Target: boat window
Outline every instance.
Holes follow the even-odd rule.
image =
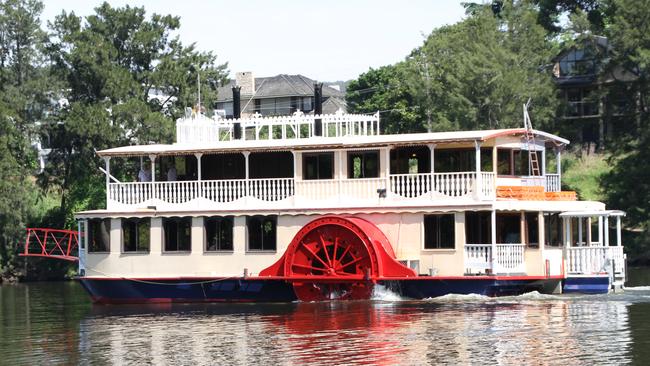
[[[89,226],[88,233],[89,233],[88,244],[88,252],[110,252],[110,241],[111,219],[91,219],[87,221]]]
[[[251,179],[272,178],[293,178],[294,174],[293,169],[293,153],[286,151],[282,151],[280,152],[250,153],[249,157],[249,166],[250,172],[249,176]]]
[[[390,151],[390,174],[406,174],[429,173],[431,168],[430,163],[430,149],[426,146],[414,146],[412,147],[407,147],[395,148]]]
[[[424,236],[425,240],[424,247],[426,249],[455,249],[455,214],[436,214],[434,215],[424,215]]]
[[[527,176],[531,175],[529,159],[529,152],[526,150],[502,149],[497,149],[497,174],[500,175]],[[538,161],[541,169],[541,163],[542,155],[540,151],[536,151]]]
[[[131,218],[131,219],[122,219],[122,234],[123,252],[148,252],[150,247],[150,218]]]
[[[545,245],[547,246],[558,247],[562,245],[562,221],[558,213],[550,213],[546,212],[548,213],[544,213],[545,239]]]
[[[361,178],[374,178],[379,177],[379,171],[380,167],[379,160],[379,151],[356,151],[348,153],[348,178],[354,179]]]
[[[465,212],[465,222],[466,244],[491,244],[491,212],[487,211],[481,211],[477,212]]]
[[[272,251],[276,250],[276,236],[277,216],[248,216],[246,219],[247,230],[248,234],[248,251]]]
[[[538,212],[526,212],[525,215],[525,221],[527,241],[525,242],[531,247],[539,247],[539,231]]]
[[[521,213],[497,213],[496,218],[496,235],[498,244],[521,244]]]
[[[201,158],[202,179],[207,180],[218,180],[241,179],[245,179],[245,159],[243,154],[239,153],[233,154],[213,154],[203,155]]]
[[[181,218],[163,218],[163,231],[164,251],[168,252],[181,251],[191,251],[191,228],[192,226],[190,217],[183,217]]]
[[[463,149],[436,149],[434,152],[434,169],[436,173],[455,172],[471,172],[476,170],[476,150],[473,148],[465,148]],[[481,148],[481,171],[492,171],[492,148],[487,147],[485,148]]]
[[[233,233],[234,219],[231,215],[226,217],[208,217],[204,219],[205,245],[205,251],[233,251]]]
[[[303,154],[303,180],[328,179],[333,179],[334,163],[334,155],[331,151],[327,153],[323,153]]]

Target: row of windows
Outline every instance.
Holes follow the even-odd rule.
[[[522,239],[522,225],[520,213],[498,213],[496,217],[496,239],[498,243],[526,243],[530,246],[538,246],[539,226],[538,213],[525,213],[523,225],[524,242]],[[434,214],[424,216],[424,249],[455,249],[455,214]],[[277,216],[247,216],[248,251],[274,251],[277,247]],[[204,248],[206,252],[233,251],[233,240],[234,218],[230,216],[204,218]],[[189,216],[178,218],[163,218],[162,224],[163,232],[163,247],[165,252],[183,252],[191,250],[192,220]],[[148,252],[150,247],[150,219],[146,218],[122,219],[122,240],[124,252]],[[491,212],[465,212],[465,236],[467,244],[484,244],[491,243]],[[89,219],[89,252],[108,252],[110,239],[110,219]],[[545,246],[560,246],[562,230],[561,220],[557,214],[545,213]]]
[[[500,213],[496,215],[496,242],[508,244],[525,243],[532,247],[539,246],[539,227],[538,216],[536,212],[524,213],[523,228],[523,235],[525,240],[522,241],[522,222],[520,213]],[[455,249],[455,214],[437,214],[424,216],[424,249]],[[465,236],[467,244],[486,244],[491,243],[491,212],[465,212]],[[562,233],[561,220],[557,213],[544,213],[545,227],[545,246],[560,246]]]
[[[224,217],[205,217],[203,226],[204,234],[204,247],[206,252],[233,251],[233,237],[234,219],[231,215]],[[248,251],[271,251],[276,250],[276,236],[277,216],[250,216],[245,219],[248,235]],[[192,229],[192,217],[187,217],[162,218],[162,246],[165,252],[180,252],[191,251]],[[150,230],[151,222],[149,218],[122,219],[122,234],[123,252],[148,252],[150,248]],[[88,252],[108,252],[110,247],[110,219],[93,219],[88,221],[89,229]]]

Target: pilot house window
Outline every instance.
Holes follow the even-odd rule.
[[[455,249],[455,214],[441,214],[439,215],[424,215],[424,237],[425,241],[424,246],[425,249]]]

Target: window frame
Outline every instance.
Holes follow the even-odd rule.
[[[211,216],[209,217],[203,217],[203,249],[204,253],[230,253],[234,252],[234,216]],[[208,232],[208,225],[210,221],[219,222],[230,221],[230,249],[221,249],[217,247],[211,251],[209,248],[209,244],[210,244]],[[217,228],[216,231],[220,231]]]
[[[455,213],[437,213],[435,214],[427,214],[423,215],[422,225],[423,229],[423,236],[422,250],[429,251],[456,251],[456,222]],[[436,247],[428,247],[429,237],[429,227],[428,220],[433,219],[431,218],[436,218],[436,227],[440,228],[442,223],[441,221],[445,218],[451,218],[452,222],[451,227],[452,236],[451,237],[451,247],[445,247],[443,243],[438,243]],[[443,233],[437,233],[436,237],[439,241]]]
[[[88,220],[88,234],[89,238],[88,239],[87,252],[93,254],[105,254],[111,252],[111,241],[112,219],[110,218],[93,218]],[[92,240],[95,236],[95,234],[92,229],[93,229],[93,222],[99,222],[100,224],[107,223],[108,243],[107,242],[105,250],[93,250]]]
[[[167,254],[187,254],[191,253],[192,249],[192,217],[186,216],[181,217],[162,217],[162,244],[162,253]],[[179,249],[179,230],[178,226],[179,222],[183,221],[188,219],[189,223],[189,228],[188,249]],[[171,250],[167,249],[167,221],[175,221],[177,226],[176,230],[176,250]]]
[[[381,175],[381,159],[379,150],[356,150],[352,151],[347,151],[347,179],[368,179],[379,178]],[[367,157],[373,154],[376,158],[376,165],[375,174],[367,176],[366,173]],[[360,157],[360,176],[356,177],[354,175],[354,161],[355,157]]]
[[[251,215],[246,217],[246,253],[277,253],[277,246],[278,242],[277,238],[278,234],[277,227],[278,215]],[[264,234],[261,234],[260,237],[262,239],[261,248],[251,248],[251,237],[252,239],[251,230],[252,220],[261,220],[260,224],[264,225],[267,220],[272,223],[273,227],[272,229],[273,233],[273,248],[265,248],[264,241]]]
[[[121,219],[121,252],[124,254],[140,254],[138,253],[146,254],[150,253],[151,247],[151,219],[147,217],[137,218],[125,218]],[[125,229],[125,224],[136,224],[136,229],[135,231],[136,235],[135,250],[126,250]],[[148,229],[148,241],[146,246],[146,250],[139,249],[140,227],[141,223],[147,223]]]
[[[314,152],[312,153],[303,153],[301,157],[302,159],[302,180],[331,180],[335,178],[335,159],[334,152]],[[330,169],[331,177],[327,178],[321,178],[320,176],[321,156],[328,156],[331,158],[330,163]],[[307,177],[307,166],[309,158],[316,158],[316,177],[314,178]]]

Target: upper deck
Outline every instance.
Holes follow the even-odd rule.
[[[279,209],[320,209],[354,207],[400,207],[478,204],[498,199],[516,199],[516,186],[538,186],[541,200],[548,198],[544,192],[560,192],[560,151],[568,140],[540,131],[534,131],[535,141],[526,140],[524,129],[511,129],[382,135],[379,115],[355,115],[338,113],[331,115],[297,115],[281,117],[255,117],[244,119],[226,120],[198,115],[179,119],[176,124],[177,142],[173,144],[128,146],[98,151],[106,163],[107,210],[127,211],[155,207],[156,211],[175,210],[252,210],[268,208]],[[534,151],[541,165],[540,175],[532,176],[528,168],[529,151]],[[126,159],[119,166],[119,177],[132,177],[131,181],[118,180],[111,173],[111,160]]]

